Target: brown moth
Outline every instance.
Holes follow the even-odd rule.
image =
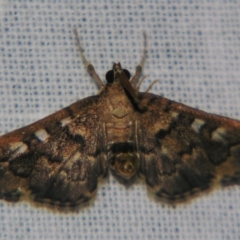
[[[0,198],[10,201],[16,201],[25,195],[38,202],[43,202],[65,207],[70,206],[76,206],[92,197],[97,187],[98,177],[107,177],[109,169],[120,180],[126,184],[133,181],[135,177],[143,176],[148,187],[160,198],[170,203],[187,199],[201,192],[210,190],[217,185],[229,185],[239,183],[240,175],[240,122],[228,118],[206,113],[147,92],[139,92],[139,87],[136,83],[141,73],[143,62],[146,56],[146,40],[143,57],[141,63],[137,68],[135,75],[130,79],[130,73],[121,67],[120,63],[114,63],[111,71],[106,74],[107,85],[103,84],[93,67],[86,59],[82,53],[82,49],[77,36],[78,45],[84,61],[89,71],[100,86],[100,93],[96,95],[81,100],[37,122],[9,133],[0,138]]]

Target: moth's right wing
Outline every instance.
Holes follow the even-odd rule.
[[[141,93],[141,104],[142,108],[141,119],[140,150],[141,154],[140,165],[140,172],[145,178],[147,184],[154,193],[159,197],[168,202],[176,202],[186,200],[192,196],[207,190],[211,190],[217,185],[228,185],[240,183],[240,122],[228,118],[206,113],[202,111],[188,107],[182,104],[174,102],[152,94]]]

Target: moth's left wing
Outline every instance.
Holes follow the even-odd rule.
[[[147,185],[154,191],[157,196],[169,202],[177,202],[203,191],[212,189],[216,185],[230,185],[236,183],[240,183],[240,122],[228,118],[206,113],[166,99],[152,94],[144,93],[140,93],[141,118],[140,123],[140,173],[145,177]]]
[[[45,202],[62,206],[74,206],[89,199],[93,194],[96,189],[98,177],[106,174],[106,165],[105,158],[100,154],[101,134],[98,118],[96,111],[98,107],[98,96],[93,96],[77,102],[68,107],[37,122],[26,127],[17,130],[0,137],[0,198],[12,201],[17,201],[22,195],[31,196],[35,201]]]

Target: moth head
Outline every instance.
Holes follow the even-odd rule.
[[[132,153],[126,152],[128,153],[119,153],[115,155],[111,158],[110,165],[111,169],[119,176],[127,180],[133,177],[135,174],[137,170],[138,166],[138,160],[137,156],[133,153]]]
[[[105,77],[107,82],[110,83],[112,83],[118,78],[119,74],[124,73],[128,80],[131,78],[131,75],[129,71],[125,69],[122,69],[121,64],[119,63],[114,63],[113,66],[112,70],[111,70],[107,72]]]

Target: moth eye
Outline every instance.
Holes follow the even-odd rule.
[[[112,160],[111,164],[111,168],[120,176],[126,179],[130,179],[136,172],[138,164],[138,159],[136,155],[132,153],[120,153]]]
[[[113,83],[114,81],[114,74],[113,70],[111,70],[107,72],[105,76],[107,82],[109,83]],[[123,71],[126,76],[128,80],[130,79],[131,75],[129,71],[125,69],[123,69]]]
[[[131,75],[129,71],[125,69],[123,69],[123,71],[125,74],[128,80],[131,78]]]
[[[106,81],[109,83],[113,83],[114,81],[114,75],[113,70],[111,70],[107,72],[105,76]]]

